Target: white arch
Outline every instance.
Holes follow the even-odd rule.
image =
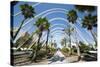
[[[49,32],[52,33],[53,31],[60,30],[58,31],[65,29],[63,28],[56,28],[51,31]]]
[[[67,9],[66,11],[53,11],[46,14],[41,17],[44,17],[55,12],[58,12],[66,14],[67,11],[68,13]],[[85,29],[82,30],[86,30],[85,31],[92,39],[93,41],[93,38],[91,34],[89,33],[90,32]],[[83,19],[79,18],[78,17],[78,24],[81,25],[81,23],[79,21],[83,21],[81,20]],[[54,20],[57,18],[53,19]],[[52,21],[52,20],[51,19],[51,21]]]
[[[60,33],[68,37],[68,35],[64,32],[60,30],[58,32],[57,30],[55,31],[53,33],[53,31],[49,34],[51,35],[55,34],[58,33],[56,34]],[[74,41],[74,37],[72,35],[71,40],[72,41]],[[46,37],[45,34],[44,37]]]
[[[45,40],[46,37],[47,37],[46,33],[43,34],[42,36],[43,36],[43,40]],[[50,35],[54,30],[50,31]],[[58,31],[58,30],[55,30]],[[57,28],[56,28],[57,29]],[[49,36],[50,37],[50,36]]]
[[[61,30],[59,33],[62,33],[64,36],[69,37],[65,32],[61,32]],[[74,36],[71,36],[71,41],[74,41]],[[55,32],[51,33],[53,34],[57,33],[59,32],[57,31]]]
[[[53,35],[57,33],[65,34],[65,32],[61,31],[55,31],[49,34]]]
[[[50,14],[60,12],[61,13],[65,13],[66,15],[67,10],[66,12],[64,11],[53,11],[48,13],[47,13],[42,16],[42,18],[43,18]]]
[[[52,24],[54,25],[50,26],[50,29],[55,26],[63,26],[65,28],[68,26],[64,24]]]
[[[69,24],[67,19],[62,18],[58,17],[59,18],[54,18],[49,20],[49,22],[51,22],[55,20],[62,20],[68,23]],[[80,33],[79,31],[80,31],[75,25],[76,29],[77,33],[78,33],[82,40],[86,43],[88,43]]]
[[[51,22],[57,20],[55,17],[54,19],[52,19],[48,22]],[[43,36],[43,37],[47,37],[45,36],[46,34],[46,32]],[[60,24],[63,26],[65,24]],[[51,27],[52,28],[54,25]],[[57,23],[56,25],[58,25]],[[59,18],[58,17],[58,19],[59,19]],[[66,22],[66,24],[67,24],[67,23]]]
[[[45,15],[45,16],[51,14],[51,13],[60,12],[60,13],[64,13],[68,11],[66,9],[62,9],[62,8],[52,8],[52,9],[48,9],[48,10],[42,12],[41,13],[35,16],[35,18],[39,17],[40,15],[44,14],[43,16]],[[22,27],[23,27],[28,24],[28,23],[31,22],[33,19],[31,19],[24,24],[24,23]],[[53,10],[61,10],[61,11],[53,11]],[[44,13],[46,13],[46,15]],[[64,12],[64,11],[66,11]],[[49,12],[50,11],[50,12]],[[52,11],[52,12],[51,12]],[[52,21],[52,20],[51,21]]]
[[[43,14],[45,15],[42,16],[44,17],[50,14],[55,12],[66,13],[68,11],[66,9],[58,8],[53,8],[51,9],[50,9],[40,13],[41,14],[39,14],[34,17],[38,17]],[[93,38],[90,33],[86,30],[85,30],[92,38],[93,40]],[[27,24],[31,21],[33,20],[29,20],[28,22],[23,25],[24,26]],[[63,10],[61,11],[53,11],[54,10]],[[78,18],[78,20],[83,20],[80,18]],[[53,12],[50,12],[48,11],[52,11]],[[47,13],[45,14],[43,13]],[[78,24],[80,24],[79,22]]]
[[[43,14],[48,13],[48,14],[45,15],[45,16],[50,14],[54,12],[51,12],[49,14],[49,10],[50,11],[59,9],[57,10],[64,10],[62,12],[60,11],[58,12],[64,13],[64,11],[67,12],[67,10],[66,9],[58,8],[54,8],[47,10],[35,16],[35,18],[38,17]],[[30,22],[31,21],[33,20],[31,20],[26,23],[26,24]],[[25,25],[24,23],[23,27]],[[53,11],[55,12],[57,11]],[[80,17],[79,19],[81,19]],[[44,16],[43,15],[43,17],[44,17]]]
[[[67,9],[66,11],[53,11],[46,14],[41,17],[44,17],[55,12],[58,12],[66,14],[67,11],[68,13]],[[85,32],[92,38],[93,41],[93,38],[91,34],[88,32],[90,31],[88,31],[85,29],[84,28]],[[81,25],[81,23],[79,21],[83,21],[81,20],[83,19],[79,18],[78,17],[78,24]],[[54,18],[54,20],[55,20],[55,19]],[[52,21],[52,20],[51,19],[51,21]]]
[[[55,25],[55,26],[50,28],[50,31],[57,29],[64,29],[67,28],[62,26],[58,25],[60,26]]]
[[[46,13],[50,13],[49,12],[56,10],[57,12],[57,10],[61,10],[67,12],[67,10],[62,8],[51,8],[53,9],[49,9],[42,12],[34,17],[36,19],[42,15]],[[23,24],[22,28],[23,27],[27,24],[33,20],[33,18],[32,18],[24,24]],[[49,14],[47,14],[47,15],[48,15]]]

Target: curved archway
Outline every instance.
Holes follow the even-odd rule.
[[[35,18],[41,16],[39,15],[43,15],[44,13],[44,16],[43,17],[50,14],[55,13],[57,11],[51,12],[49,11],[57,10],[55,9],[60,10],[62,10],[57,12],[63,13],[67,12],[67,10],[66,9],[56,8],[52,8],[54,9],[50,9],[46,11],[42,12],[39,14],[35,16]],[[52,19],[51,21],[55,20],[56,19]],[[29,23],[31,21],[30,19]],[[49,14],[45,14],[46,13],[47,13]],[[81,38],[83,39],[85,38]],[[65,11],[66,12],[64,12],[64,11]],[[50,12],[51,13],[49,13],[49,12]],[[27,23],[26,22],[26,24],[27,24]],[[24,25],[23,24],[23,26],[24,26]],[[81,36],[81,35],[80,34],[80,36]],[[86,40],[84,40],[84,41],[85,41]]]
[[[65,28],[67,28],[67,25],[61,23],[59,24],[55,24],[55,23],[51,25],[49,29],[53,29],[52,28],[57,26]]]
[[[59,19],[66,21],[64,18],[53,18],[53,19],[49,21],[49,22]],[[50,13],[48,12],[45,16],[55,12],[56,12],[58,11],[55,11]],[[64,11],[62,12],[63,11],[59,11],[59,12],[64,13]],[[61,9],[64,10],[65,10],[66,9]],[[59,9],[59,8],[58,7],[58,9]],[[51,8],[51,10],[52,10],[52,9]],[[49,11],[49,10],[48,9],[48,11]]]
[[[81,38],[85,43],[88,43],[84,37],[79,33],[81,33],[79,29],[75,26],[77,32]],[[67,19],[61,18],[52,18],[54,19],[50,19],[49,22],[51,22],[57,20],[62,20],[68,23],[69,24]]]
[[[53,12],[49,12],[43,15],[42,18],[46,17],[48,15],[55,13],[61,13],[66,14],[67,10],[66,12],[64,11],[51,11]]]
[[[64,11],[67,12],[67,10],[62,8],[51,8],[53,9],[49,9],[42,12],[34,17],[34,18],[38,19],[37,18],[46,13],[52,12],[52,13],[55,13],[57,11],[62,12],[60,13],[64,13]],[[25,23],[22,27],[23,27],[33,20],[33,18],[31,19]],[[48,14],[44,16],[50,15]],[[58,11],[60,10],[61,10],[63,11]],[[53,12],[51,11],[55,11]],[[43,15],[42,17],[44,17]]]
[[[63,28],[56,28],[51,31],[49,32],[52,33],[56,31],[63,31],[64,33]]]

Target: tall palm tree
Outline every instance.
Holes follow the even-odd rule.
[[[42,36],[43,31],[48,30],[49,29],[49,26],[50,24],[48,23],[48,20],[46,18],[39,18],[34,25],[36,25],[37,28],[38,28],[38,41],[37,41],[37,46],[33,57],[32,57],[32,61],[34,60],[34,61],[36,61],[36,57],[39,50],[40,50],[39,45],[40,45],[40,40]],[[47,38],[47,43],[48,43],[48,38]],[[48,36],[47,36],[48,37]]]
[[[49,34],[50,30],[48,28],[47,32],[47,36],[46,45],[46,52],[48,48],[48,42]]]
[[[81,58],[80,47],[77,37],[77,32],[75,28],[74,30],[75,34],[74,32],[75,36],[74,38],[75,38],[76,47],[77,51],[77,55],[80,56],[78,58],[78,62]]]
[[[75,24],[78,17],[77,12],[75,10],[70,10],[67,15],[68,16],[67,19],[69,21],[69,23],[74,24]],[[78,43],[76,44],[77,45],[77,55],[78,55],[78,58],[80,60],[80,50],[79,50],[79,44]],[[76,30],[74,26],[74,29],[72,28],[72,30]],[[71,40],[70,40],[70,45],[71,45]],[[70,29],[71,29],[71,26],[70,26]],[[68,31],[71,32],[70,30]],[[69,35],[70,36],[70,35]],[[70,38],[71,38],[71,37]],[[71,54],[71,53],[70,54]]]
[[[97,10],[96,6],[91,6],[83,5],[85,6],[81,5],[75,5],[76,10],[78,10],[80,12],[85,14],[86,16],[84,16],[83,20],[84,18],[82,25],[82,27],[87,28],[89,30],[91,30],[91,33],[94,39],[96,45],[97,47],[97,42],[96,35],[94,35],[94,32],[92,30],[93,27],[97,27],[97,23],[94,21],[97,21],[97,17],[96,19],[97,16],[95,15],[93,20],[93,17],[90,18],[92,18],[91,21],[95,20],[93,21],[95,22],[91,23],[90,22],[88,23],[87,21],[87,24],[85,19],[88,17],[89,20],[89,15],[91,16],[93,12],[96,12],[96,8]],[[91,25],[92,24],[94,25]],[[87,15],[88,15],[88,16],[87,16]]]
[[[48,40],[50,31],[49,26],[50,28],[50,23],[48,21],[46,17],[44,19],[43,17],[44,26],[44,30],[48,31],[47,32],[47,36],[46,45],[46,53],[47,51],[48,47],[47,49],[48,45],[47,47],[48,43]]]
[[[77,17],[77,12],[74,10],[70,10],[67,14],[67,20],[68,20],[70,24],[69,27],[70,25],[68,32],[71,32],[71,29],[70,31],[71,27],[71,24],[75,24],[78,16]],[[70,37],[71,33],[67,34],[69,35],[70,39],[69,38],[70,44],[70,48],[71,46],[71,37]],[[69,50],[71,51],[71,49]],[[71,54],[71,52],[69,53]]]
[[[26,19],[31,18],[33,18],[35,13],[34,8],[31,6],[27,4],[22,4],[24,5],[20,5],[20,7],[22,14],[24,17],[24,18],[21,23],[13,38],[14,41],[17,36],[23,25]]]
[[[93,30],[92,29],[93,27],[97,27],[97,15],[92,16],[92,13],[96,11],[97,7],[96,9],[96,6],[89,6],[85,5],[87,6],[79,5],[75,5],[75,8],[80,12],[86,13],[85,12],[85,11],[88,12],[87,16],[84,16],[83,20],[84,19],[82,24],[83,25],[81,26],[86,28],[86,26],[88,30]],[[95,32],[91,31],[91,33],[94,39],[96,45],[97,47],[97,41],[96,37],[98,37],[93,33]],[[86,24],[86,19],[89,19],[88,21],[89,21],[89,23],[87,22]],[[92,22],[90,22],[90,19],[91,19]],[[84,23],[84,21],[85,21],[85,22]],[[95,22],[93,22],[93,21],[94,21]],[[90,28],[91,28],[91,29],[90,29]]]
[[[83,28],[87,28],[87,30],[89,30],[93,37],[96,45],[97,45],[97,40],[95,35],[92,30],[94,28],[92,27],[97,27],[97,17],[98,16],[94,15],[88,14],[90,15],[85,16],[82,21],[82,26]]]
[[[72,28],[69,24],[69,27],[68,28],[63,30],[64,32],[65,30],[65,32],[69,37],[68,41],[69,39],[69,45],[68,45],[70,49],[69,55],[70,54],[71,55],[72,54],[71,45],[71,36],[73,32],[74,28]]]

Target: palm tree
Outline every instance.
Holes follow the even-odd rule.
[[[47,48],[48,42],[49,34],[50,30],[48,28],[47,35],[46,46],[46,53],[48,48],[48,46]]]
[[[83,28],[87,28],[87,30],[89,30],[93,37],[96,45],[97,45],[97,40],[95,35],[92,30],[94,28],[92,27],[97,27],[97,17],[98,16],[94,15],[88,14],[90,15],[85,16],[82,21],[82,26]]]
[[[84,20],[83,20],[82,27],[85,27],[86,28],[87,27],[88,30],[92,30],[93,27],[97,27],[97,15],[92,16],[92,12],[96,11],[96,6],[87,6],[87,5],[86,6],[82,6],[82,5],[75,5],[75,7],[79,12],[83,12],[84,13],[85,11],[88,12],[88,15],[87,16],[84,16],[84,18],[83,18]],[[91,33],[94,39],[94,40],[97,47],[97,39],[96,39],[96,36],[93,31],[91,31]],[[89,23],[88,22],[86,23],[86,19],[89,21]],[[90,20],[92,21],[90,22]],[[91,28],[91,29],[90,28]]]
[[[76,29],[74,29],[75,35],[75,40],[77,52],[78,58],[78,62],[81,58],[81,54],[80,47],[77,37],[77,33]]]
[[[44,22],[46,22],[45,26],[45,30],[47,30],[47,35],[46,46],[46,51],[47,53],[48,45],[47,47],[48,43],[48,40],[50,31],[49,26],[50,28],[50,24],[47,19],[48,18],[44,18]]]
[[[75,5],[76,10],[78,10],[80,12],[85,14],[87,16],[84,16],[83,20],[82,27],[86,28],[91,31],[91,33],[94,39],[96,45],[97,47],[97,42],[96,35],[94,35],[94,32],[92,30],[93,27],[97,27],[97,22],[96,24],[97,19],[97,15],[92,16],[92,13],[96,11],[97,7],[96,9],[96,6],[91,6],[83,5],[85,6],[81,5]],[[89,22],[89,24],[86,20],[86,18],[89,19],[89,18],[89,14],[92,22]],[[88,20],[88,22],[89,21],[91,20]],[[93,23],[93,21],[94,21],[94,22]]]
[[[69,38],[70,46],[71,48],[71,36],[70,38],[71,32],[71,24],[75,24],[78,16],[77,17],[77,12],[74,10],[70,10],[67,14],[67,20],[68,20],[70,24],[69,27],[70,25],[68,32],[70,33],[68,34],[70,39]],[[71,49],[70,48],[70,50],[71,50]],[[70,53],[71,55],[71,52]]]
[[[70,10],[67,15],[68,17],[67,18],[69,22],[69,23],[74,24],[75,24],[78,17],[77,12],[74,10]],[[77,43],[76,42],[77,48],[78,59],[80,60],[80,55],[79,44]],[[72,30],[77,30],[74,28],[76,27],[72,28]],[[70,35],[69,33],[69,37],[71,38]],[[71,44],[71,40],[70,41],[70,46]],[[71,30],[68,31],[71,32]],[[70,27],[71,29],[71,26]],[[71,53],[70,52],[70,54],[71,54]]]
[[[35,12],[33,7],[27,4],[22,4],[24,5],[20,5],[20,8],[22,12],[22,14],[24,17],[24,18],[21,23],[17,31],[16,32],[14,37],[13,38],[14,41],[17,36],[23,25],[26,19],[34,17]]]
[[[71,36],[73,32],[74,28],[72,28],[69,24],[69,27],[68,28],[63,30],[64,32],[65,30],[65,32],[69,37],[68,41],[69,39],[69,45],[68,45],[70,49],[69,55],[73,54],[72,53],[71,46]]]
[[[37,46],[35,51],[33,57],[32,57],[32,61],[34,60],[34,61],[36,61],[36,57],[39,50],[40,50],[39,45],[40,45],[40,40],[42,36],[43,31],[48,30],[49,29],[49,26],[50,24],[48,22],[46,18],[39,18],[34,25],[36,25],[37,28],[38,28],[38,41],[37,41]],[[47,43],[48,43],[48,38],[47,38]],[[47,36],[48,37],[48,36]]]

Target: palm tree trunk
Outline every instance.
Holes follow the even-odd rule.
[[[78,62],[81,58],[81,55],[79,45],[77,38],[77,34],[76,36],[77,32],[75,27],[74,25],[74,29],[76,34],[75,33],[76,44],[77,52],[78,58]]]
[[[91,33],[95,42],[95,46],[97,46],[97,39],[92,30],[90,30]]]
[[[71,31],[69,31],[69,45],[70,49],[69,54],[70,56],[72,54],[71,43]]]
[[[39,35],[39,36],[36,49],[35,52],[33,51],[32,55],[33,53],[32,61],[35,61],[36,63],[37,55],[37,54],[39,50],[38,51],[40,43],[40,39],[42,35],[42,31]]]
[[[49,34],[50,30],[48,29],[47,35],[46,46],[46,54],[47,52],[48,46],[47,48],[48,42]]]
[[[77,53],[78,57],[78,62],[81,58],[80,50],[78,42],[76,42]]]
[[[72,51],[71,44],[71,27],[72,23],[70,23],[69,28],[69,44],[70,48],[69,55],[72,55]]]
[[[13,38],[13,42],[15,40],[19,32],[22,27],[23,24],[26,19],[22,20],[21,24],[18,29],[16,33],[15,32],[15,36]]]

